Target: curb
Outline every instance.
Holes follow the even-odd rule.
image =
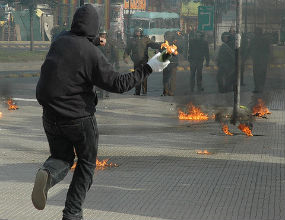
[[[40,75],[40,73],[19,73],[21,74],[17,73],[12,73],[10,74],[0,75],[0,79],[3,78],[22,78],[35,77],[39,77]]]
[[[0,45],[0,48],[20,48],[18,49],[26,48],[30,48],[30,45]],[[34,45],[34,48],[42,48],[47,49],[51,46],[49,45]]]
[[[190,71],[190,66],[184,67],[186,66],[178,66],[177,69],[178,73],[180,71]],[[285,68],[285,64],[270,64],[269,67],[272,68]],[[215,65],[207,67],[203,67],[204,70],[210,70],[208,71],[214,70],[214,71],[218,70],[218,67]],[[253,65],[249,64],[251,65],[246,65],[246,69],[253,69]]]

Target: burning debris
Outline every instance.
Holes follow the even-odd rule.
[[[213,154],[207,150],[199,150],[195,153],[200,154],[209,155]]]
[[[250,128],[250,127],[245,124],[240,124],[238,127],[240,130],[248,136],[253,136],[252,132]]]
[[[258,103],[253,107],[252,111],[252,115],[255,116],[259,117],[266,118],[267,113],[268,114],[272,114],[271,113],[269,110],[265,105],[265,104],[263,100],[259,98],[258,101]]]
[[[181,120],[198,120],[196,121],[203,120],[208,120],[209,118],[209,116],[207,114],[203,113],[199,107],[195,107],[191,102],[188,106],[188,113],[184,113],[183,111],[179,110],[178,111],[179,114],[178,117]]]
[[[116,167],[120,166],[119,165],[111,162],[112,163],[108,163],[109,159],[104,159],[106,160],[99,161],[97,157],[96,162],[96,170],[103,170],[107,168]],[[73,166],[71,168],[72,171],[74,171],[77,165],[77,162],[74,162]]]
[[[2,112],[0,112],[0,120],[2,117]]]
[[[14,102],[11,98],[8,98],[7,102],[8,106],[8,110],[15,110],[19,109],[19,108]]]
[[[252,123],[254,119],[253,116],[249,110],[249,109],[244,106],[241,106],[238,112],[238,114],[237,121],[238,121],[240,125],[238,127],[240,130],[248,136],[253,136],[252,133],[253,124]],[[232,120],[232,109],[230,109],[224,108],[226,109],[222,109],[216,113],[215,121],[219,123],[221,123],[223,132],[227,135],[232,136],[234,136],[234,134],[229,131],[229,128],[227,124]]]
[[[223,128],[222,129],[225,134],[230,136],[234,136],[233,135],[229,130],[229,129],[228,125],[223,125],[222,123]]]
[[[109,159],[106,159],[102,161],[99,161],[97,158],[96,161],[96,167],[100,168],[113,167],[118,167],[118,165],[117,164],[110,162],[112,163],[108,163]]]

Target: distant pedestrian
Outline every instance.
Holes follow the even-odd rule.
[[[196,37],[193,39],[189,41],[188,56],[188,60],[190,63],[190,92],[194,92],[196,81],[197,83],[197,87],[198,91],[204,91],[204,89],[202,86],[202,74],[204,62],[206,59],[206,66],[209,66],[210,59],[209,56],[209,47],[208,43],[204,38],[204,33],[200,31],[196,31]]]

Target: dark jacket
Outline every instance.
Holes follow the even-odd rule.
[[[188,58],[189,62],[201,61],[202,63],[206,58],[206,62],[209,63],[209,46],[207,41],[203,39],[193,39],[189,41]]]
[[[135,64],[142,63],[146,63],[148,60],[148,47],[150,47],[153,49],[158,49],[160,48],[160,44],[158,43],[156,43],[150,40],[149,37],[145,36],[138,37],[134,36],[133,38],[129,39],[129,40],[125,49],[124,56],[125,59],[129,54],[132,60]]]
[[[251,56],[254,63],[258,64],[267,63],[269,62],[270,54],[270,42],[268,38],[263,34],[258,34],[260,35],[256,35],[251,41],[251,42],[249,50]]]
[[[235,53],[233,49],[230,44],[224,43],[223,43],[219,49],[217,60],[217,65],[219,69],[219,71],[224,72],[229,75],[230,75],[234,72],[235,68]]]
[[[52,44],[44,62],[41,68],[41,73],[36,90],[36,96],[38,101],[43,107],[44,111],[48,111],[55,116],[67,118],[78,118],[88,116],[94,114],[97,101],[96,93],[92,90],[94,85],[110,92],[121,93],[128,91],[147,77],[153,71],[148,64],[142,65],[133,72],[125,74],[121,74],[114,71],[112,66],[100,50],[93,43],[98,33],[99,23],[99,18],[96,10],[92,5],[88,4],[79,8],[74,15],[71,31],[65,32],[56,38]]]

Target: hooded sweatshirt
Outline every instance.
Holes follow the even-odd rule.
[[[39,80],[37,84],[36,95],[39,104],[43,106],[43,111],[57,118],[71,119],[89,116],[94,114],[96,105],[98,100],[96,94],[93,89],[94,85],[109,92],[122,93],[130,90],[135,86],[140,83],[151,74],[152,70],[149,64],[141,65],[134,71],[129,73],[123,74],[116,72],[101,51],[95,44],[98,35],[99,23],[99,17],[95,8],[91,4],[86,4],[78,9],[74,15],[71,30],[61,33],[51,44],[50,49],[42,66]]]

